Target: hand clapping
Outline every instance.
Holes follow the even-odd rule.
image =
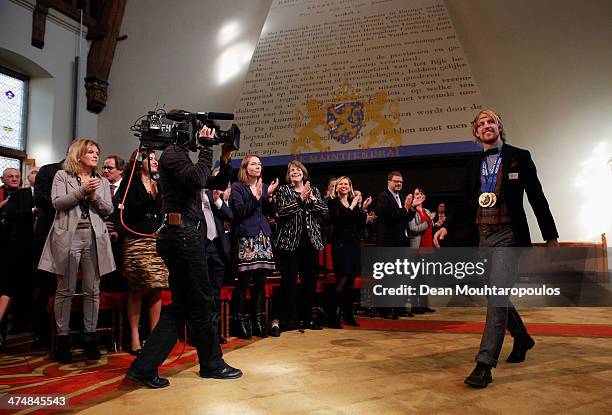
[[[275,191],[279,184],[279,182],[278,178],[275,178],[270,184],[268,188],[268,193],[269,195],[275,192]]]
[[[255,196],[258,200],[261,198],[263,191],[263,180],[260,178],[258,178],[256,182],[255,189]]]
[[[413,202],[413,198],[412,194],[408,194],[405,199],[404,203],[404,207],[406,210],[410,210],[412,207]]]
[[[361,193],[356,193],[355,196],[352,201],[350,207],[352,209],[359,205],[361,203],[362,199]]]
[[[305,201],[305,200],[309,198],[312,190],[311,186],[309,181],[307,181],[302,190],[300,194],[301,199]]]
[[[93,199],[95,195],[96,190],[100,187],[101,183],[101,179],[94,177],[95,178],[87,177],[89,178],[82,179],[82,185],[85,192],[88,195]]]

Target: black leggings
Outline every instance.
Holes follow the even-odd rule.
[[[251,279],[254,285],[251,295],[251,300],[254,313],[260,313],[264,312],[265,292],[266,275],[264,270],[255,270],[253,271],[247,271],[239,273],[236,289],[236,298],[235,303],[236,309],[236,313],[243,314],[245,311],[246,295]]]
[[[312,306],[316,289],[317,276],[316,273],[316,265],[318,258],[318,251],[308,242],[303,241],[295,251],[278,250],[278,259],[277,263],[281,274],[280,291],[280,295],[278,299],[280,314],[275,312],[274,318],[280,318],[285,323],[298,320],[308,322],[312,319]],[[299,306],[296,303],[297,279],[298,273],[300,277]]]

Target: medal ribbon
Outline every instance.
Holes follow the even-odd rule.
[[[485,156],[481,164],[482,169],[481,178],[481,189],[483,193],[492,193],[496,187],[497,178],[499,169],[501,164],[501,155],[499,155],[496,160],[494,165],[493,172],[489,174],[487,157]]]

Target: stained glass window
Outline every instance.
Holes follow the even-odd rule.
[[[25,151],[25,121],[27,81],[11,75],[9,71],[0,68],[0,147],[21,151]]]

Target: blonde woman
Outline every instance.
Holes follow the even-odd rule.
[[[332,256],[336,281],[335,291],[330,303],[328,315],[328,325],[333,328],[342,328],[340,315],[345,324],[352,326],[360,326],[353,315],[353,286],[355,277],[361,274],[360,245],[360,233],[368,221],[374,218],[373,214],[368,215],[367,210],[373,199],[369,197],[363,201],[360,192],[354,191],[350,177],[342,176],[337,179],[332,193],[332,197],[328,202],[329,214],[334,227],[332,235]]]
[[[99,292],[100,276],[112,272],[115,268],[108,231],[103,219],[113,211],[109,182],[98,174],[97,167],[100,151],[99,145],[93,140],[77,139],[71,145],[62,169],[56,173],[52,186],[51,199],[56,211],[55,218],[45,244],[38,268],[57,275],[57,288],[55,296],[54,307],[58,335],[56,343],[55,358],[59,363],[68,363],[72,361],[69,332],[70,315],[72,298],[75,292],[78,269],[82,272],[84,341],[84,349],[87,360],[99,360],[100,354],[97,343],[96,332],[99,304]]]

